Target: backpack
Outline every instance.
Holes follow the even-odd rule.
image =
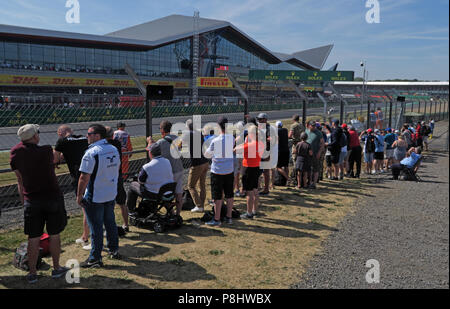
[[[27,255],[28,242],[24,242],[17,248],[13,258],[13,266],[17,268],[21,269],[25,271],[29,271],[30,269],[28,263],[28,253]],[[44,254],[42,253],[43,249],[41,247],[40,250],[38,257],[36,268],[39,269],[43,266],[42,255]]]
[[[278,173],[276,173],[274,185],[277,186],[286,186],[287,182],[287,180],[282,174]]]
[[[200,220],[204,222],[207,222],[215,218],[215,208],[213,205],[212,210],[213,211],[206,211],[203,216]],[[226,218],[227,212],[227,206],[225,202],[222,203],[221,216],[221,221],[222,221]],[[241,213],[234,207],[233,206],[232,213],[232,218],[240,218]]]
[[[367,136],[366,147],[366,153],[370,153],[375,152],[375,137],[373,135],[369,135]]]
[[[346,133],[341,133],[340,140],[339,139],[340,145],[341,148],[345,146],[347,146],[347,138],[345,134]]]
[[[194,208],[195,206],[195,205],[189,190],[185,190],[183,191],[182,200],[182,210],[190,210]]]

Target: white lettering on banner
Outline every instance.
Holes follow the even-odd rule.
[[[370,8],[366,14],[366,22],[370,24],[375,23],[380,23],[380,4],[378,0],[367,0],[366,4],[366,8]]]
[[[68,8],[72,8],[66,12],[66,22],[69,23],[75,23],[79,24],[80,22],[80,5],[78,1],[79,0],[67,0],[65,7]]]

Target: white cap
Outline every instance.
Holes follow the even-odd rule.
[[[276,123],[276,127],[283,127],[283,125],[281,121],[277,121]]]
[[[19,128],[17,134],[21,141],[26,141],[34,137],[39,131],[39,125],[35,124],[28,124]]]

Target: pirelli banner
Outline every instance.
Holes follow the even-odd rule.
[[[233,88],[233,86],[232,82],[228,78],[216,77],[200,77],[198,78],[197,79],[197,86],[203,88]]]
[[[0,86],[54,86],[77,87],[111,87],[132,88],[136,87],[134,81],[126,79],[91,78],[71,77],[43,76],[21,75],[4,75],[0,74]],[[143,84],[146,85],[174,86],[174,88],[189,88],[189,82],[179,81],[181,82],[170,81],[143,80]]]

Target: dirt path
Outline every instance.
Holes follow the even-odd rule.
[[[430,147],[431,153],[425,153],[425,158],[419,174],[423,181],[420,183],[390,180],[391,175],[376,176],[373,180],[377,185],[370,191],[374,198],[362,197],[357,203],[358,211],[353,215],[348,217],[338,226],[339,232],[332,234],[327,240],[322,254],[315,257],[300,282],[293,288],[373,288],[377,289],[390,288],[449,288],[449,163],[448,152],[442,152],[446,147],[446,143],[448,123],[439,127],[438,133],[441,137],[434,140]],[[371,259],[378,260],[380,268],[380,283],[366,283],[366,272],[374,270],[373,265],[366,268],[366,262]]]

